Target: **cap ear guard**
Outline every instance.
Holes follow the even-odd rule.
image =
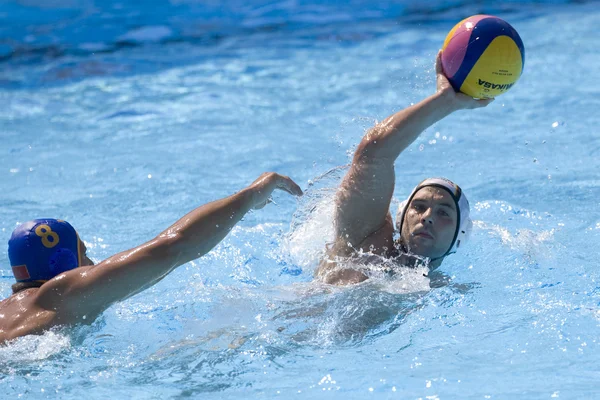
[[[409,200],[404,200],[399,204],[397,213],[396,214],[396,221],[395,225],[397,230],[400,231],[400,235],[401,233],[401,229],[404,215],[404,211],[407,205],[408,201]]]
[[[469,241],[472,232],[473,224],[472,220],[468,217],[464,222],[459,231],[457,236],[456,241],[451,250],[448,254],[454,254],[458,249]]]
[[[78,257],[70,249],[64,248],[58,248],[50,257],[48,263],[49,269],[51,274],[55,276],[62,273],[75,268],[78,266]]]

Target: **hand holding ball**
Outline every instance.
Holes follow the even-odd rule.
[[[515,29],[505,21],[497,17],[485,15],[476,15],[460,21],[448,34],[443,45],[441,61],[444,73],[455,90],[476,98],[492,98],[504,93],[514,85],[521,75],[523,69],[525,56],[522,40]]]

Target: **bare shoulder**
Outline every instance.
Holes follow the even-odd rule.
[[[340,269],[324,268],[319,267],[319,268],[316,274],[317,278],[324,283],[335,285],[346,285],[358,283],[364,281],[369,278],[364,274],[361,271],[349,268]]]
[[[101,264],[93,266],[87,266],[79,267],[56,276],[45,283],[38,289],[34,300],[37,307],[47,310],[55,312],[61,323],[70,323],[75,316],[70,314],[76,313],[77,305],[75,299],[85,290],[84,286],[90,275],[93,268],[97,268]]]
[[[39,288],[30,288],[22,291],[11,296],[0,303],[0,344],[21,336],[32,334],[39,334],[45,330],[57,325],[56,314],[53,310],[49,310],[39,306],[36,301],[40,290]]]

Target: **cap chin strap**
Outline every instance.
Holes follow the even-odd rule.
[[[450,254],[454,254],[456,252],[447,252],[446,254],[439,257],[431,258],[433,257],[425,257],[428,258],[430,263],[433,262],[440,260],[444,258],[448,255]],[[401,239],[400,242],[401,249],[404,253],[409,254],[410,254],[404,243],[403,243]],[[423,256],[418,256],[421,257]]]
[[[450,254],[454,254],[454,252],[452,253],[448,253],[445,255],[438,257],[434,258],[430,258],[430,262],[434,262],[439,260],[443,260],[446,256]]]

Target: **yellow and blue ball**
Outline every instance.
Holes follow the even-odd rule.
[[[525,55],[523,43],[518,33],[512,26],[502,19],[494,16],[484,15],[475,15],[461,21],[448,33],[442,48],[442,65],[444,73],[448,78],[454,89],[475,98],[492,98],[504,93],[512,87],[520,77],[524,67]]]

